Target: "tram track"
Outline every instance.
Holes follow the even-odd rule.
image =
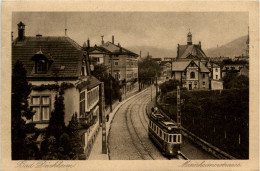
[[[154,158],[150,153],[150,152],[144,144],[137,131],[134,125],[132,117],[132,113],[133,107],[135,104],[131,103],[127,108],[127,110],[125,116],[127,127],[128,130],[131,138],[133,141],[134,147],[135,147],[140,155],[141,158],[145,160],[150,160],[150,159],[154,160]],[[136,140],[135,141],[134,136],[136,136],[139,141],[139,145],[137,142],[136,144],[134,143]],[[141,99],[143,97],[139,95],[137,99]],[[129,120],[130,122],[130,123],[128,122]],[[132,129],[132,130],[129,129],[133,128]],[[132,132],[134,131],[134,133]],[[134,135],[132,134],[136,134]]]
[[[143,107],[144,106],[140,107],[138,112],[138,116],[142,125],[148,134],[148,127],[147,129],[148,125],[148,121],[146,121],[144,114],[143,114],[140,115],[141,112],[142,113],[143,113],[142,110],[143,112]],[[142,120],[145,120],[146,124],[146,127],[145,125]],[[144,119],[141,118],[141,115],[144,116],[143,117]],[[141,108],[141,111],[140,113],[140,110]],[[146,102],[145,103],[147,106]]]

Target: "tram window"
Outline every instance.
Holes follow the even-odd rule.
[[[176,135],[173,135],[173,142],[177,142],[176,139]]]
[[[178,135],[179,139],[180,144],[181,142],[181,135]]]
[[[168,143],[168,136],[169,135],[165,134],[165,139]]]
[[[151,128],[151,121],[149,121],[149,125]]]
[[[160,129],[160,137],[162,137],[162,131]]]
[[[169,142],[172,142],[172,135],[169,135]]]

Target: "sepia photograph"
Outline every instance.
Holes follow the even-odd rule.
[[[131,168],[123,164],[119,166],[124,170],[146,170],[151,168],[140,163],[133,169],[134,162],[145,160],[157,160],[155,170],[173,170],[171,163],[181,170],[189,169],[198,170],[202,167],[214,169],[227,168],[243,169],[252,158],[252,147],[257,160],[259,154],[258,145],[259,115],[257,107],[259,103],[258,67],[259,63],[258,38],[258,29],[250,20],[250,12],[245,10],[215,11],[155,11],[144,11],[114,10],[76,10],[72,11],[38,10],[10,10],[9,32],[5,32],[10,45],[1,43],[10,48],[10,56],[2,56],[2,66],[4,58],[8,58],[10,84],[8,94],[10,96],[8,130],[10,138],[9,143],[9,156],[15,170],[29,168],[77,170],[76,167],[83,169],[87,167],[87,163],[103,162],[130,162]],[[97,166],[97,170],[113,170],[113,164],[108,168]],[[256,92],[255,97],[250,96],[252,91]],[[255,115],[255,120],[252,121],[251,115]],[[84,168],[80,165],[86,160]],[[6,122],[2,116],[1,123]],[[157,163],[170,163],[170,165]],[[95,170],[92,166],[90,170]]]

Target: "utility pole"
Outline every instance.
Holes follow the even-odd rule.
[[[101,103],[102,119],[102,152],[103,154],[107,154],[107,149],[106,134],[106,124],[105,109],[105,103],[104,88],[104,82],[102,82],[101,85]]]
[[[110,84],[110,112],[112,112],[113,111],[112,106],[112,79],[111,77]]]
[[[152,100],[152,77],[151,79],[151,102]]]
[[[156,94],[155,105],[157,105],[158,93],[158,85],[157,78],[158,80],[157,75],[157,71],[156,73]]]
[[[180,86],[177,86],[177,124],[179,128],[181,125],[181,108],[179,107],[181,107],[180,92]]]

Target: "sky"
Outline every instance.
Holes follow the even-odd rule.
[[[14,33],[14,37],[17,37],[17,24],[21,21],[26,25],[25,32],[25,36],[34,36],[37,34],[41,34],[44,36],[65,36],[65,24],[68,30],[66,34],[80,45],[82,45],[89,37],[91,46],[96,44],[101,45],[101,35],[104,35],[104,41],[110,41],[113,34],[115,38],[115,43],[119,42],[121,46],[125,47],[144,46],[148,46],[171,50],[177,48],[177,44],[186,44],[187,40],[187,33],[191,30],[193,43],[197,43],[201,40],[203,50],[223,45],[235,39],[248,34],[249,17],[247,12],[162,12],[66,12],[14,12],[12,22],[12,30]]]

